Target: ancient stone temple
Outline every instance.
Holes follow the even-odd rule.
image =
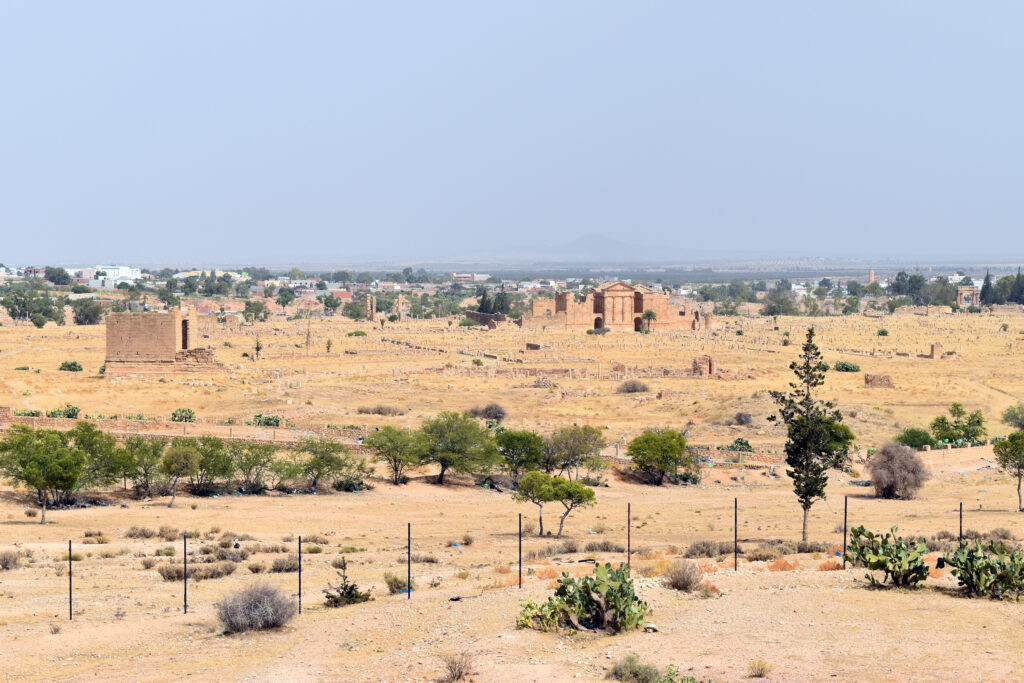
[[[658,330],[697,330],[709,328],[714,320],[712,315],[673,306],[667,294],[655,292],[645,287],[616,282],[604,285],[590,291],[579,301],[571,293],[557,293],[553,302],[549,299],[534,300],[533,310],[523,318],[523,327],[531,329],[543,328],[577,330],[594,329],[607,329],[619,331],[631,331]],[[655,318],[649,321],[643,318],[645,311],[653,311]]]
[[[194,312],[173,311],[154,313],[111,313],[106,316],[106,374],[110,376],[198,371],[206,371],[220,367],[215,359],[212,348],[198,344],[200,337],[198,319]]]

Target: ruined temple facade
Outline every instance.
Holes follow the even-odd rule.
[[[654,292],[648,288],[617,282],[601,286],[588,292],[580,302],[571,293],[557,293],[554,300],[540,299],[534,301],[532,311],[524,317],[522,323],[524,328],[535,329],[545,328],[574,330],[607,329],[618,331],[644,331],[649,323],[642,318],[645,311],[652,310],[656,317],[650,324],[650,330],[696,330],[707,329],[712,323],[714,317],[695,308],[691,310],[674,306],[667,294]]]
[[[211,370],[219,366],[214,357],[212,348],[200,345],[199,320],[194,312],[173,311],[156,313],[111,313],[106,316],[106,375],[112,376]]]
[[[981,305],[980,294],[980,288],[974,285],[962,285],[957,287],[957,291],[956,302],[959,307],[964,308]]]

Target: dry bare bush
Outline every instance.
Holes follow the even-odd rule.
[[[717,542],[708,540],[699,540],[692,543],[686,550],[685,557],[689,558],[716,557],[719,553],[719,545]]]
[[[154,537],[158,533],[151,529],[146,527],[133,526],[126,532],[125,537],[131,539],[146,539]]]
[[[601,540],[591,541],[586,544],[584,548],[584,552],[598,552],[619,553],[623,553],[626,549],[621,543],[617,543],[609,539],[603,539]]]
[[[883,445],[870,459],[868,464],[872,483],[877,497],[889,499],[912,499],[930,476],[921,458],[915,450],[907,446],[890,442]]]
[[[0,569],[5,570],[12,570],[20,567],[20,559],[17,552],[9,550],[0,552]]]
[[[216,606],[218,618],[227,631],[238,633],[255,630],[264,630],[281,627],[290,621],[296,613],[296,604],[280,590],[267,584],[259,583],[249,586],[227,597]]]
[[[705,579],[694,562],[684,560],[675,562],[669,567],[664,576],[666,586],[675,590],[690,592],[699,588]]]
[[[297,572],[299,568],[299,561],[297,555],[289,555],[288,557],[275,558],[271,566],[271,572],[278,573],[293,572]]]
[[[382,405],[370,406],[361,406],[357,408],[358,414],[368,414],[384,416],[399,416],[404,415],[407,411],[405,409],[394,406],[386,405],[380,404]]]
[[[624,394],[639,393],[644,393],[649,391],[649,387],[644,383],[638,380],[626,380],[620,384],[616,390],[616,393]]]
[[[778,552],[776,549],[763,545],[745,552],[745,559],[748,561],[772,561],[778,557]]]
[[[157,559],[152,557],[147,557],[142,559],[141,564],[144,569],[148,570],[153,568],[157,563]]]
[[[261,562],[253,562],[248,565],[248,568],[251,573],[262,573],[266,571],[267,567],[265,563]]]
[[[473,673],[473,659],[471,654],[467,652],[449,653],[440,655],[444,668],[444,673],[440,680],[444,683],[452,683],[463,680]]]

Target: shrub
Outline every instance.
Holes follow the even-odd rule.
[[[927,430],[921,428],[909,427],[893,438],[893,442],[918,450],[922,450],[925,446],[932,447],[936,445],[935,440]]]
[[[25,516],[31,518],[37,517],[39,513],[37,509],[31,508],[24,510]]]
[[[777,558],[780,555],[776,549],[762,545],[745,553],[745,559],[748,561],[771,561]]]
[[[898,587],[912,586],[927,578],[927,569],[923,559],[927,551],[926,543],[919,540],[913,546],[906,540],[896,536],[897,527],[893,525],[891,534],[877,535],[860,526],[851,529],[846,561],[856,566],[864,566],[870,570],[881,570],[884,574],[883,581],[879,582],[870,571],[866,576],[873,586],[881,586],[887,581]]]
[[[280,427],[284,421],[279,415],[264,415],[261,413],[257,413],[252,420],[252,424],[256,426],[275,427]]]
[[[609,328],[600,328],[598,329],[590,329],[586,330],[586,335],[596,335],[600,336],[606,334],[610,331]]]
[[[507,411],[500,405],[496,403],[490,403],[482,407],[476,406],[466,411],[475,417],[498,423],[502,422],[507,415]]]
[[[855,363],[843,360],[840,360],[835,363],[834,367],[835,371],[840,372],[860,372],[860,366]]]
[[[398,558],[398,563],[405,563],[409,558],[414,563],[427,563],[434,564],[438,563],[437,557],[429,554],[419,553],[413,553],[409,556],[403,556]]]
[[[829,548],[828,544],[820,542],[808,541],[797,541],[795,548],[797,553],[805,554],[808,553],[816,553],[827,552]]]
[[[691,544],[687,549],[685,553],[685,557],[690,558],[717,557],[718,553],[718,543],[714,541],[704,540],[698,540]]]
[[[262,562],[253,562],[248,565],[248,570],[252,573],[257,574],[265,572],[267,568],[266,564]]]
[[[347,333],[346,337],[367,337],[367,332],[360,330],[357,330]]]
[[[402,408],[380,404],[382,405],[370,406],[361,406],[356,409],[359,414],[371,414],[385,416],[399,416],[404,415],[407,411]]]
[[[156,553],[158,556],[173,557],[176,553],[176,548],[168,546],[157,550]]]
[[[748,676],[752,678],[765,678],[770,672],[772,667],[767,662],[758,659],[750,662],[748,666]]]
[[[152,557],[143,558],[141,562],[142,568],[148,570],[153,568],[157,564],[158,560]]]
[[[883,445],[869,460],[870,477],[877,497],[889,499],[912,499],[923,485],[929,476],[927,469],[917,452],[909,446],[889,442]]]
[[[963,541],[954,553],[946,558],[946,562],[953,567],[951,571],[967,594],[976,596],[985,595],[998,599],[1017,597],[1024,591],[1024,557],[1017,549],[1011,552],[1004,543],[994,540],[983,546],[980,541],[975,541],[975,547],[971,548],[969,543]]]
[[[9,550],[0,552],[0,570],[12,570],[20,567],[20,559],[17,552]]]
[[[795,561],[791,562],[783,557],[778,557],[767,567],[769,571],[775,572],[792,571],[800,568],[799,562]]]
[[[63,361],[58,369],[61,371],[77,372],[81,372],[83,369],[82,365],[76,361]]]
[[[185,571],[183,565],[175,564],[162,564],[157,569],[158,572],[165,581],[182,581],[185,575]]]
[[[624,394],[639,393],[644,393],[649,391],[649,387],[644,383],[638,380],[626,380],[620,384],[616,390],[616,393]]]
[[[78,419],[81,410],[76,406],[67,403],[65,406],[46,411],[46,417],[55,418]]]
[[[614,664],[606,674],[604,678],[625,683],[657,683],[662,678],[659,670],[653,665],[642,663],[635,654],[629,654]]]
[[[558,587],[545,603],[539,604],[531,600],[524,602],[516,622],[517,628],[533,628],[544,631],[571,626],[578,629],[594,629],[615,632],[633,630],[643,625],[649,606],[637,597],[632,580],[623,566],[613,570],[611,564],[595,565],[593,576],[585,576],[575,579],[564,573],[558,581]]]
[[[473,360],[472,358],[472,364],[479,367],[483,365],[483,361],[482,360],[478,358],[474,358]]]
[[[843,564],[837,560],[831,559],[823,562],[819,565],[818,570],[821,571],[834,571],[843,569]]]
[[[240,591],[229,596],[217,604],[217,616],[227,631],[236,633],[254,630],[263,630],[281,627],[294,617],[296,610],[295,603],[280,590],[270,585],[261,583],[249,586]]]
[[[297,572],[299,568],[299,561],[297,555],[290,555],[286,557],[275,558],[271,566],[271,572],[278,573]]]
[[[665,574],[665,585],[670,588],[681,591],[690,592],[698,588],[703,582],[703,577],[695,563],[688,561],[677,561],[671,565]]]
[[[473,537],[468,533],[465,533],[462,538],[462,546],[471,546],[474,541]]]
[[[384,580],[390,594],[394,594],[408,592],[411,588],[405,577],[401,577],[387,571],[384,576]]]
[[[887,329],[882,328],[877,330],[877,336],[887,336],[890,334],[889,333]]]
[[[584,548],[584,552],[598,552],[621,553],[625,552],[625,548],[621,543],[617,543],[608,539],[603,539],[601,540],[591,541],[586,544]]]
[[[347,560],[343,557],[331,564],[339,570],[338,574],[341,580],[338,585],[329,585],[323,591],[325,595],[325,606],[330,607],[338,607],[365,602],[372,599],[369,591],[364,592],[360,591],[355,583],[349,581],[347,574]]]
[[[149,528],[136,526],[132,526],[126,533],[124,537],[132,539],[142,538],[146,539],[151,538],[156,535],[155,531]]]
[[[451,653],[439,655],[442,661],[444,668],[444,673],[440,680],[443,683],[452,683],[463,680],[473,673],[473,663],[472,656],[467,652]]]
[[[474,319],[470,318],[464,318],[459,322],[459,326],[466,327],[471,327],[479,325]]]
[[[192,423],[196,422],[196,416],[193,410],[186,408],[176,408],[171,415],[171,421],[181,423]]]

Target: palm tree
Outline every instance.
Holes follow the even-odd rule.
[[[646,324],[647,331],[650,333],[651,323],[657,320],[657,314],[652,310],[649,309],[644,311],[642,315],[642,319]]]

